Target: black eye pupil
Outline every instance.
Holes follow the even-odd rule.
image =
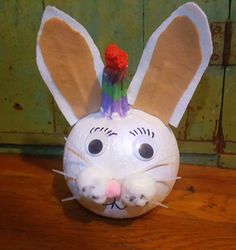
[[[139,153],[141,156],[142,157],[145,159],[148,159],[152,157],[154,153],[154,151],[151,145],[147,144],[148,143],[144,143],[140,145],[139,149]]]
[[[92,154],[97,154],[101,152],[103,147],[103,146],[102,142],[98,139],[95,139],[91,141],[88,146],[88,151]]]

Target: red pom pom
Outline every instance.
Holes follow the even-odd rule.
[[[111,44],[106,48],[105,53],[105,55],[106,67],[115,70],[120,70],[128,67],[128,54],[124,51],[119,48],[116,44]]]

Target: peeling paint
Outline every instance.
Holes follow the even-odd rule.
[[[224,148],[225,150],[226,144],[225,137],[223,132],[223,128],[221,125],[219,128],[219,135],[218,140],[219,138],[218,149],[218,153],[224,153]]]
[[[197,110],[202,110],[202,106],[197,105]]]
[[[211,34],[212,34],[213,48],[213,53],[211,57],[210,63],[214,65],[215,64],[222,64],[223,58],[224,39],[225,26],[225,22],[214,22],[210,24]]]
[[[219,120],[216,120],[215,123],[215,125],[212,137],[212,141],[215,146],[214,152],[215,151],[217,153],[224,153],[224,148],[225,150],[226,144],[225,137],[223,132],[223,128],[220,123],[219,125]]]
[[[187,116],[185,124],[184,133],[184,140],[187,140],[187,131],[190,124],[189,119],[189,109],[187,109]]]
[[[18,111],[22,111],[23,109],[23,108],[19,103],[15,103],[13,107],[15,109]]]
[[[213,145],[215,145],[214,151],[217,153],[218,151],[218,122],[220,121],[216,120],[215,122],[215,126],[213,131],[212,140]]]

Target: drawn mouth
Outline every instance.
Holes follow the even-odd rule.
[[[127,206],[121,207],[116,203],[116,198],[114,198],[114,199],[111,203],[107,203],[103,204],[103,205],[108,207],[109,205],[111,210],[112,209],[115,207],[120,210],[122,210],[126,209]]]

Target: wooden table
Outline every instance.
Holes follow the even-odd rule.
[[[57,158],[33,157],[18,155],[0,155],[0,249],[79,249],[83,250],[92,249],[106,250],[119,249],[208,249],[236,249],[236,171],[209,167],[202,167],[183,165],[179,168],[182,179],[178,180],[172,192],[165,202],[169,207],[169,209],[159,207],[147,214],[137,219],[116,220],[103,218],[93,214],[80,206],[76,201],[61,203],[60,199],[71,196],[63,178],[50,172],[52,168],[62,169],[62,159]]]

